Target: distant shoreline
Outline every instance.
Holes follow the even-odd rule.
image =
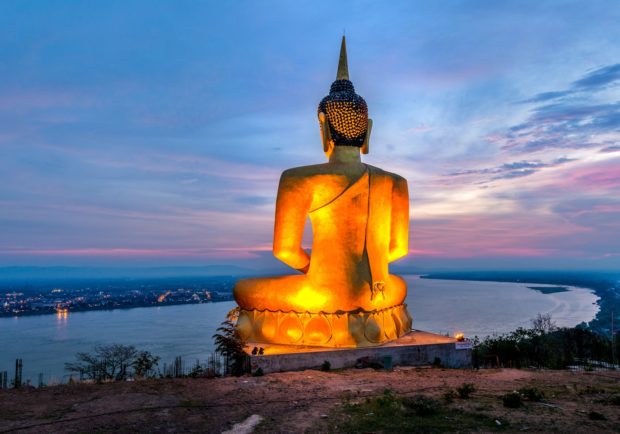
[[[99,307],[87,308],[69,309],[67,313],[69,314],[74,313],[78,313],[98,311],[104,311],[125,310],[141,308],[153,308],[170,306],[189,305],[209,304],[234,301],[232,297],[228,300],[220,300],[205,302],[170,302],[159,304],[138,305],[111,307]],[[58,315],[58,311],[29,311],[17,314],[12,314],[0,313],[0,318],[16,318],[28,316]]]

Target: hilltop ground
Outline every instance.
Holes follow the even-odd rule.
[[[620,372],[582,372],[504,369],[470,370],[400,367],[391,372],[366,369],[325,372],[309,371],[272,374],[259,377],[208,379],[167,379],[105,384],[78,384],[45,388],[0,391],[0,432],[46,433],[69,432],[221,432],[255,414],[265,417],[255,432],[283,432],[388,431],[413,430],[425,432],[459,431],[464,432],[555,432],[588,433],[620,431]],[[535,387],[544,392],[545,398],[542,402],[525,402],[521,408],[505,408],[500,396],[523,386]],[[446,394],[464,383],[473,383],[476,389],[469,399],[455,397],[446,400]],[[407,398],[421,395],[433,398],[430,411],[420,411],[418,403],[408,408]],[[391,389],[393,394],[385,394],[385,389]]]

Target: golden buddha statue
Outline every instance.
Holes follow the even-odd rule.
[[[368,153],[372,122],[369,118],[366,102],[355,91],[348,74],[346,42],[343,36],[336,82],[331,85],[330,94],[320,102],[318,113],[324,151],[328,159],[328,163],[288,169],[281,175],[276,204],[273,253],[276,257],[301,273],[294,275],[242,279],[236,285],[233,292],[240,309],[237,326],[242,336],[251,342],[338,347],[352,347],[376,345],[401,336],[411,329],[412,320],[404,304],[407,289],[404,279],[389,273],[387,264],[408,254],[409,203],[407,181],[400,176],[363,163],[360,154]],[[311,254],[302,249],[302,237],[307,216],[311,219],[313,235]]]

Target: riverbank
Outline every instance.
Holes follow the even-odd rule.
[[[620,406],[614,403],[620,393],[620,372],[581,372],[503,369],[471,370],[448,370],[436,368],[399,367],[390,372],[366,369],[331,372],[311,371],[281,373],[255,377],[204,379],[165,379],[103,384],[77,384],[44,388],[0,391],[0,433],[11,432],[31,433],[82,432],[197,432],[220,433],[256,414],[264,419],[256,428],[257,433],[291,432],[331,432],[343,430],[353,422],[367,427],[379,422],[380,414],[365,413],[351,421],[356,410],[365,410],[366,398],[383,397],[387,388],[396,397],[424,397],[432,399],[440,412],[447,412],[448,417],[419,416],[426,425],[438,424],[434,432],[461,430],[472,431],[529,432],[612,432],[620,429]],[[546,396],[542,402],[525,402],[524,406],[512,409],[504,406],[501,397],[507,393],[523,387],[536,388]],[[468,400],[453,396],[450,403],[445,397],[465,383],[472,383],[475,390]]]
[[[614,329],[618,330],[620,322],[620,273],[608,272],[550,271],[465,271],[461,272],[438,272],[421,275],[422,279],[461,280],[466,281],[503,282],[541,284],[561,286],[571,286],[591,289],[598,297],[597,304],[599,308],[598,312],[593,320],[581,325],[606,336],[610,336],[612,327],[612,314],[616,324]]]

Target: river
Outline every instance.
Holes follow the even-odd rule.
[[[162,362],[171,362],[176,355],[191,361],[198,359],[205,360],[213,349],[212,336],[228,311],[235,307],[235,302],[214,303],[97,311],[77,312],[66,315],[47,315],[0,318],[0,371],[7,370],[12,379],[16,357],[23,359],[23,378],[36,383],[38,374],[43,373],[46,382],[67,380],[64,363],[73,360],[75,352],[92,350],[95,345],[117,343],[132,345],[161,357]],[[569,291],[546,294],[527,287],[554,286],[537,284],[424,279],[411,275],[405,277],[409,286],[407,303],[414,320],[413,328],[445,334],[460,331],[471,337],[509,332],[521,326],[527,327],[538,313],[551,315],[558,326],[572,326],[592,320],[598,311],[597,297],[589,288],[567,287]]]

